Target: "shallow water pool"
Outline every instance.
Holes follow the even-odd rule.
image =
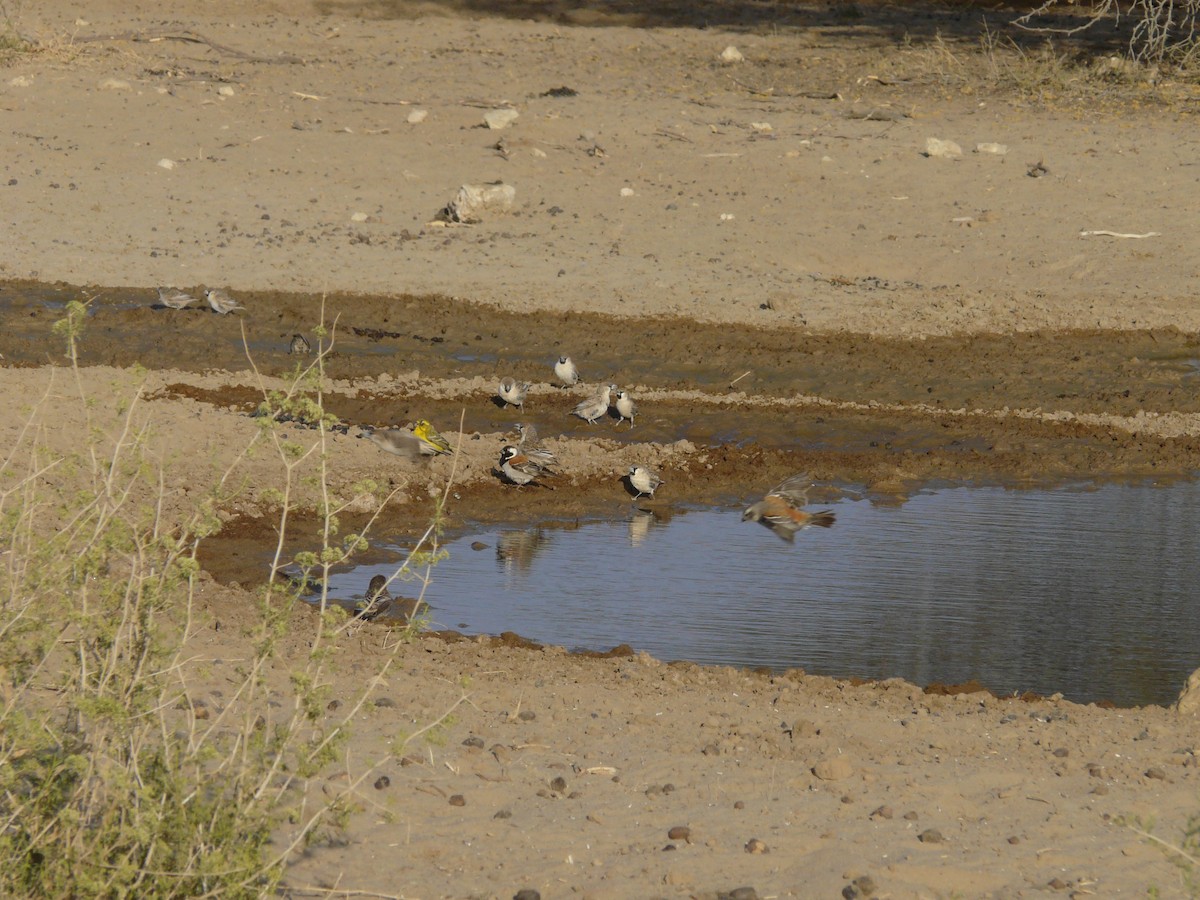
[[[757,524],[740,522],[740,509],[651,510],[633,507],[622,521],[478,531],[448,544],[449,558],[439,564],[426,598],[432,605],[433,626],[478,633],[513,631],[540,642],[603,650],[624,642],[664,660],[803,670],[840,677],[903,678],[919,684],[978,681],[996,692],[1060,692],[1078,702],[1109,700],[1123,706],[1172,702],[1188,673],[1200,665],[1200,588],[1196,587],[1200,540],[1200,487],[1191,482],[1165,486],[1116,484],[1048,490],[957,488],[923,492],[896,507],[849,499],[827,504],[838,515],[834,528],[803,530],[790,545]],[[338,576],[330,583],[334,594],[360,592],[373,573],[391,569],[375,564]]]

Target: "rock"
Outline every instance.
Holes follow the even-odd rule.
[[[963,153],[961,146],[952,141],[939,139],[930,137],[926,139],[924,155],[930,158],[944,158],[951,159],[961,157]]]
[[[428,111],[423,109],[415,109],[410,111],[406,119],[408,124],[418,124],[424,121],[428,115]]]
[[[541,900],[540,892],[534,889],[525,888],[520,890],[513,896],[513,900]]]
[[[627,187],[622,187],[619,192],[621,197],[627,197],[634,196],[635,192],[633,188]]]
[[[159,167],[168,170],[174,169],[177,165],[175,161],[167,158],[162,158],[155,164]]]
[[[33,85],[33,80],[31,77],[24,75],[20,75],[12,78],[8,81],[8,85],[12,87],[29,87]]]
[[[234,87],[227,85],[223,85],[217,89],[218,95],[224,97],[233,97],[235,93]]]
[[[751,838],[745,845],[745,852],[756,855],[769,852],[766,844],[758,838]]]
[[[674,840],[681,840],[690,843],[690,828],[687,826],[674,826],[669,830],[668,835],[669,839]]]
[[[462,223],[476,223],[482,221],[485,215],[490,213],[497,214],[509,211],[515,203],[516,191],[513,186],[500,182],[489,184],[465,184],[461,186],[454,200],[438,213],[438,217],[444,221]]]
[[[870,818],[879,818],[889,820],[893,818],[894,814],[893,808],[886,804],[877,808],[870,814]]]
[[[940,843],[944,842],[944,838],[940,831],[931,828],[921,832],[918,836],[918,840],[923,843]]]
[[[739,887],[727,892],[718,892],[718,900],[759,900],[759,896],[755,888],[748,886]]]
[[[734,45],[727,45],[719,56],[721,62],[727,64],[736,64],[744,61],[744,56]]]
[[[103,90],[127,90],[131,89],[131,83],[125,80],[116,78],[108,78],[103,80],[99,84],[99,88]]]
[[[1009,149],[1007,145],[993,142],[982,142],[976,144],[975,153],[985,153],[997,155],[1003,155],[1007,154]]]
[[[1200,668],[1190,674],[1176,701],[1171,708],[1178,716],[1196,716],[1200,711]]]
[[[484,114],[483,121],[486,127],[493,130],[501,130],[507,128],[519,118],[519,114],[517,110],[508,108],[490,110]]]
[[[385,775],[381,775],[374,783],[374,788],[377,790],[383,790],[390,786],[390,778]]]
[[[450,796],[448,801],[451,806],[462,807],[466,805],[465,797],[460,794],[455,794]]]
[[[812,771],[815,776],[825,781],[840,780],[850,777],[853,773],[853,768],[849,760],[844,755],[820,761],[813,767]]]

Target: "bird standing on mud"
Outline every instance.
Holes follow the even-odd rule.
[[[518,382],[511,377],[505,377],[500,381],[497,393],[498,397],[504,402],[505,406],[510,405],[523,408],[529,386],[526,382]]]
[[[658,472],[646,466],[633,465],[628,472],[628,479],[630,484],[637,492],[635,500],[639,499],[642,495],[646,495],[653,499],[654,493],[664,482]]]
[[[235,310],[244,310],[245,308],[237,303],[229,294],[227,291],[219,289],[209,289],[205,291],[205,297],[212,310],[218,314],[225,315]]]
[[[615,389],[615,385],[610,384],[605,386],[594,396],[577,404],[572,413],[588,422],[588,424],[594,424],[597,419],[607,414],[610,403],[611,393]]]
[[[631,430],[634,426],[634,418],[637,412],[637,406],[627,390],[621,390],[616,392],[616,398],[614,406],[620,418],[617,423],[618,427],[624,419],[630,420]]]
[[[499,468],[506,479],[519,487],[532,483],[541,476],[554,474],[548,467],[537,462],[511,445],[507,445],[502,449],[499,461]],[[550,485],[538,485],[546,488]]]
[[[769,528],[784,541],[792,542],[798,530],[810,526],[831,527],[836,519],[832,511],[826,509],[809,514],[800,508],[806,503],[811,480],[806,474],[798,474],[790,477],[767,493],[764,498],[748,507],[743,514],[742,521],[755,521]]]
[[[554,366],[554,374],[561,381],[564,386],[573,386],[579,382],[580,376],[576,366],[570,358],[564,355],[559,357]]]
[[[177,310],[182,309],[194,302],[197,302],[195,298],[185,292],[172,287],[158,287],[158,303],[165,307]]]

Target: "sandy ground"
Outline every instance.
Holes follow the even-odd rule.
[[[1189,85],[1076,77],[1051,65],[1037,77],[980,51],[978,13],[942,9],[774,8],[729,3],[673,8],[514,6],[503,11],[406,3],[101,3],[9,10],[15,28],[45,50],[6,56],[0,78],[6,149],[0,162],[0,255],[5,446],[33,438],[66,452],[89,427],[113,436],[129,399],[163,477],[165,516],[182,521],[261,432],[249,413],[293,366],[289,338],[337,318],[325,402],[351,428],[326,437],[329,482],[360,516],[370,509],[352,487],[366,477],[398,491],[379,528],[409,530],[453,473],[449,522],[529,518],[529,497],[502,484],[493,469],[516,416],[491,400],[500,373],[533,381],[527,412],[564,463],[557,490],[538,495],[542,512],[593,517],[629,500],[618,476],[636,461],[671,471],[672,502],[730,502],[800,469],[898,501],[928,479],[1026,481],[1074,476],[1185,478],[1200,464],[1200,409],[1191,379],[1197,354],[1195,133]],[[546,897],[715,897],[743,886],[764,897],[1184,896],[1179,869],[1130,822],[1177,842],[1196,807],[1197,736],[1194,712],[1085,708],[1062,700],[934,694],[901,682],[858,685],[794,673],[768,675],[663,663],[637,655],[591,660],[511,641],[423,639],[407,644],[353,726],[345,764],[310,785],[315,792],[357,785],[347,834],[323,838],[288,869],[289,895],[508,897],[529,888]],[[196,696],[220,708],[261,571],[238,565],[238,541],[257,547],[269,534],[279,463],[265,447],[242,460],[236,494],[220,503],[226,529],[205,555]],[[586,372],[634,388],[644,411],[635,431],[573,421],[563,413],[591,389],[550,386],[549,362],[566,351]],[[431,418],[449,435],[463,419],[459,457],[405,464],[356,436],[359,428]],[[388,652],[381,628],[349,636],[331,690],[348,704]],[[498,181],[515,188],[514,206],[468,226],[436,219],[462,185]],[[50,330],[64,299],[95,297],[81,351],[87,407]],[[152,308],[155,285],[228,287],[248,308],[230,316]],[[315,503],[316,453],[296,478],[300,503]],[[951,160],[923,155],[929,136],[958,142],[965,152]],[[504,131],[482,125],[497,108],[520,114]],[[400,740],[455,707],[428,740]],[[295,425],[289,438],[316,447],[318,433]],[[973,152],[982,141],[1007,144],[1007,153]]]

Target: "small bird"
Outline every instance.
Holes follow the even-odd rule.
[[[554,375],[566,386],[571,386],[577,384],[580,380],[580,376],[576,366],[568,356],[560,356],[554,366]]]
[[[624,419],[628,419],[631,424],[631,430],[634,426],[634,418],[637,412],[637,406],[626,390],[621,390],[616,393],[616,398],[614,406],[620,417],[617,423],[618,427]]]
[[[835,520],[834,512],[827,510],[808,513],[799,508],[807,502],[807,495],[811,482],[806,474],[798,474],[790,477],[767,493],[764,498],[748,507],[743,514],[742,521],[756,521],[771,529],[775,534],[785,541],[792,542],[797,531],[808,526],[831,527]]]
[[[544,467],[555,465],[558,461],[556,455],[551,451],[546,449],[540,444],[535,425],[530,424],[518,423],[514,426],[521,436],[516,448],[523,454]]]
[[[231,297],[227,291],[220,289],[209,289],[205,291],[205,297],[212,310],[222,315],[226,315],[235,310],[244,310],[244,307],[240,305]]]
[[[665,482],[657,471],[645,466],[633,465],[628,472],[628,482],[637,492],[635,500],[647,494],[652,500],[656,490]]]
[[[158,301],[162,306],[177,310],[182,309],[194,302],[196,302],[196,298],[184,292],[173,287],[158,287]]]
[[[301,334],[298,333],[293,335],[289,347],[289,354],[294,355],[308,355],[311,351],[311,345],[307,339]]]
[[[359,436],[366,437],[386,452],[414,461],[424,455],[434,455],[433,451],[425,452],[423,442],[410,429],[386,429],[377,431],[370,428],[364,428]]]
[[[537,462],[511,445],[507,445],[502,449],[499,461],[499,467],[506,479],[519,487],[533,482],[542,475],[555,475],[548,467]],[[550,487],[548,484],[539,486]]]
[[[611,394],[615,389],[615,385],[610,384],[605,386],[593,397],[583,401],[576,405],[572,413],[592,424],[608,412]]]
[[[406,624],[411,623],[414,617],[424,612],[429,608],[422,600],[392,596],[387,589],[388,578],[384,575],[378,574],[371,579],[365,596],[355,603],[355,618],[364,621],[371,621],[380,617],[388,617],[400,619]]]
[[[504,402],[505,406],[510,405],[523,408],[529,384],[524,382],[518,382],[511,377],[505,377],[500,381],[497,393],[498,397]]]
[[[451,445],[441,434],[436,431],[429,421],[421,419],[413,425],[413,433],[421,442],[421,452],[427,455],[447,454],[451,452]]]
[[[355,603],[355,610],[356,618],[366,621],[370,621],[386,613],[392,604],[393,599],[387,589],[388,577],[382,574],[377,574],[370,580],[366,594]]]

